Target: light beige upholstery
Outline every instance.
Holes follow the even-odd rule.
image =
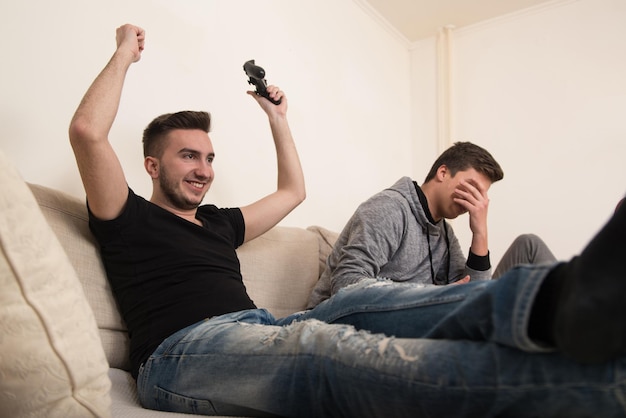
[[[88,304],[77,276],[66,254],[41,213],[31,192],[7,159],[0,152],[0,183],[2,187],[0,200],[0,417],[111,417],[110,383],[107,364],[92,310]]]
[[[129,345],[126,327],[119,313],[106,276],[98,251],[97,243],[89,230],[86,206],[85,202],[56,190],[31,183],[30,187],[44,215],[63,246],[82,284],[86,297],[94,312],[103,345],[110,367],[121,368],[129,371],[130,365],[128,353]]]

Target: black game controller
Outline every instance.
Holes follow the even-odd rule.
[[[243,66],[244,71],[249,78],[248,83],[256,87],[256,94],[266,98],[274,104],[278,106],[281,102],[280,98],[278,101],[271,99],[267,90],[267,84],[265,78],[265,70],[261,67],[255,64],[255,60],[250,60],[245,62]]]

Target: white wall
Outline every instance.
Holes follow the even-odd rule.
[[[568,258],[578,252],[607,219],[626,192],[626,126],[623,121],[626,107],[626,4],[623,0],[580,0],[576,1],[559,1],[455,31],[453,39],[452,130],[454,140],[469,140],[489,149],[505,170],[504,180],[493,185],[490,191],[490,244],[493,261],[497,261],[512,239],[520,233],[535,232],[543,237],[558,258]],[[426,78],[420,78],[417,68],[413,68],[413,78],[421,84],[435,80],[432,69],[433,61],[427,55],[435,41],[429,39],[418,43],[412,51],[412,63],[424,62]],[[466,215],[453,223],[465,247],[469,248],[470,237]],[[435,108],[432,92],[426,88],[426,97],[413,107]],[[429,143],[431,131],[424,136],[418,136],[415,143]],[[436,119],[432,116],[424,122],[433,127]]]
[[[78,196],[84,196],[67,137],[68,123],[84,92],[115,50],[115,28],[130,21],[147,29],[146,49],[140,62],[131,67],[111,140],[123,163],[130,186],[148,198],[152,187],[143,169],[140,143],[142,130],[152,118],[162,113],[186,109],[208,109],[213,115],[212,138],[217,155],[215,166],[217,178],[205,201],[222,206],[245,205],[275,188],[275,157],[269,129],[264,113],[245,92],[249,87],[242,69],[243,62],[253,58],[266,69],[268,81],[282,87],[289,97],[289,118],[304,167],[309,198],[283,222],[287,225],[308,226],[316,223],[339,231],[360,202],[405,174],[412,174],[413,165],[410,126],[410,55],[405,44],[381,27],[352,0],[295,1],[291,0],[176,0],[97,1],[91,0],[19,1],[0,0],[0,36],[3,56],[0,71],[0,149],[10,156],[26,180],[51,186]]]
[[[421,182],[436,155],[436,50],[434,37],[417,43],[409,49],[352,0],[322,0],[316,1],[270,0],[260,3],[251,0],[107,1],[62,0],[55,2],[28,0],[20,2],[0,1],[0,38],[3,54],[0,72],[0,148],[10,156],[27,181],[45,184],[82,197],[83,192],[67,138],[67,125],[85,90],[115,50],[114,28],[129,21],[147,29],[147,45],[142,60],[131,68],[111,140],[120,154],[130,185],[143,195],[150,195],[150,183],[142,167],[140,139],[143,128],[157,114],[184,109],[207,109],[214,117],[212,137],[218,155],[215,165],[218,177],[206,200],[221,206],[242,205],[271,191],[275,183],[275,160],[269,132],[263,113],[245,92],[248,87],[241,67],[244,61],[253,58],[266,68],[269,82],[280,85],[289,94],[290,122],[303,161],[309,197],[283,224],[305,226],[317,223],[338,231],[361,201],[407,174]],[[495,262],[516,234],[531,231],[542,235],[560,259],[576,253],[606,219],[625,190],[626,126],[621,122],[626,103],[626,58],[624,51],[626,4],[623,0],[559,1],[453,32],[453,98],[452,131],[455,140],[471,140],[489,149],[505,168],[505,179],[492,187],[490,214],[491,248]],[[465,247],[470,247],[466,216],[453,223]]]

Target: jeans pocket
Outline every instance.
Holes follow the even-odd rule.
[[[159,387],[154,386],[152,400],[154,404],[152,408],[161,411],[174,412],[203,415],[266,417],[277,417],[277,415],[262,411],[237,405],[201,399],[193,398],[174,393]]]
[[[204,415],[219,415],[212,403],[208,400],[192,398],[171,392],[157,386],[156,386],[149,392],[152,392],[151,401],[151,408],[162,411],[188,413]]]

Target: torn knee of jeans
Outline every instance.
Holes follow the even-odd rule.
[[[305,321],[295,321],[288,325],[276,328],[275,331],[262,337],[261,343],[265,345],[271,345],[283,341],[293,334],[300,333],[305,339],[307,334],[313,334],[319,327],[327,324],[321,321],[314,319],[310,319]]]
[[[306,351],[322,353],[329,356],[337,355],[370,356],[394,358],[407,362],[413,362],[419,359],[417,355],[409,353],[398,339],[381,334],[374,334],[365,330],[358,330],[351,325],[335,324],[329,324],[311,318],[310,320],[294,322],[286,326],[277,328],[274,332],[266,334],[261,338],[261,343],[265,345],[274,345],[289,341],[298,344],[302,347],[306,347]]]
[[[358,330],[349,325],[343,325],[336,328],[334,333],[328,336],[335,341],[336,346],[341,349],[347,346],[353,346],[355,356],[361,354],[368,355],[374,354],[380,357],[396,357],[403,361],[410,362],[418,361],[419,356],[408,353],[403,345],[394,337],[390,337],[383,334],[374,334],[365,330]]]

